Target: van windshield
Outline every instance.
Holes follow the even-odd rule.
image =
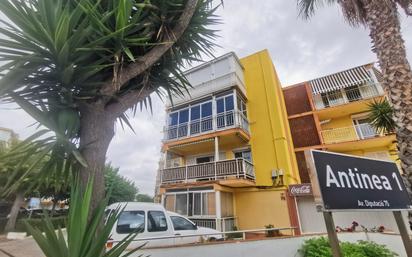
[[[144,211],[123,211],[120,215],[117,223],[117,227],[116,229],[117,233],[122,234],[126,234],[134,232],[140,232],[144,231],[145,223],[145,215]]]

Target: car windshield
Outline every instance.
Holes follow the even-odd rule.
[[[174,230],[196,230],[197,228],[198,227],[191,222],[185,218],[184,217],[176,216],[171,216],[171,219],[173,224]]]

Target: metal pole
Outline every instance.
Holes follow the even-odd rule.
[[[405,225],[404,220],[403,220],[401,211],[393,211],[393,214],[399,230],[405,249],[406,253],[408,257],[412,257],[412,244]]]
[[[332,251],[333,257],[343,257],[339,244],[333,219],[332,213],[330,212],[323,212],[325,223],[327,230],[329,241]]]

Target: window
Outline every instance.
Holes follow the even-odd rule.
[[[200,119],[200,105],[195,106],[191,107],[191,121],[197,120]]]
[[[207,117],[212,116],[212,102],[206,102],[208,103],[203,103],[201,106],[201,117],[203,118]]]
[[[233,111],[234,107],[234,102],[233,95],[230,95],[222,97],[216,99],[216,105],[218,115],[220,113],[226,112]]]
[[[240,151],[234,153],[236,159],[237,158],[242,158],[250,162],[252,162],[252,156],[251,151],[252,150],[249,149]]]
[[[179,124],[187,123],[188,121],[189,115],[189,111],[190,110],[187,109],[179,111]]]
[[[344,88],[345,93],[347,98],[349,102],[356,101],[362,99],[362,96],[358,85],[353,85],[355,86],[352,86]]]
[[[187,205],[188,201],[187,198],[187,194],[176,194],[175,212],[182,215],[187,215],[187,211],[188,209]]]
[[[216,205],[215,192],[196,191],[198,192],[189,192],[183,193],[167,194],[165,200],[165,206],[167,210],[173,211],[185,216],[212,216],[216,215]]]
[[[167,224],[166,217],[163,211],[149,211],[148,214],[148,231],[151,232],[156,232],[165,231],[168,229]]]
[[[171,113],[169,116],[169,126],[174,126],[178,124],[178,112],[174,112],[176,113]]]
[[[213,156],[207,156],[205,157],[200,157],[196,158],[196,164],[206,163],[209,162],[213,162],[214,158]]]
[[[145,222],[145,215],[144,211],[123,211],[119,216],[116,229],[117,233],[122,234],[127,234],[135,232],[143,231],[144,230]]]
[[[182,217],[176,216],[171,216],[171,219],[173,224],[174,230],[178,231],[181,230],[197,230],[197,226],[188,220]]]
[[[216,98],[217,116],[217,127],[220,128],[228,126],[232,126],[234,123],[234,116],[233,112],[234,108],[234,102],[233,95],[229,95],[227,96],[221,97],[217,99]]]

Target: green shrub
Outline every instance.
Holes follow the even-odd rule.
[[[43,219],[39,218],[31,219],[25,218],[27,219],[20,219],[17,221],[15,231],[18,232],[27,232],[26,222],[31,225],[31,226],[39,229],[43,232],[43,223],[44,225]],[[63,228],[67,227],[66,226],[67,221],[67,217],[51,217],[48,219],[52,222],[54,229]]]
[[[357,243],[353,243],[345,242],[340,243],[343,256],[346,257],[393,257],[398,255],[386,248],[386,246],[375,244],[377,243],[366,241],[358,241]],[[303,257],[332,257],[332,252],[329,243],[328,239],[324,237],[310,239],[305,241],[303,245],[299,251]]]

